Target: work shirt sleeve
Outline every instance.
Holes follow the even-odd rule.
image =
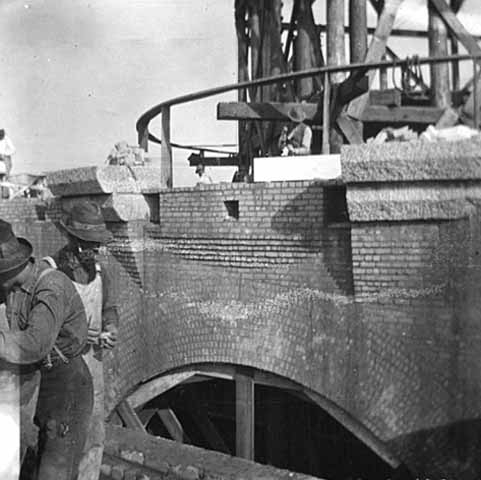
[[[62,325],[65,299],[61,299],[61,294],[54,289],[50,284],[46,284],[36,292],[34,299],[34,303],[29,314],[28,326],[25,330],[17,331],[0,331],[0,358],[8,362],[16,364],[31,364],[43,360],[52,349]]]
[[[119,315],[118,316],[117,294],[114,283],[111,270],[104,265],[101,266],[102,284],[102,331],[106,330],[110,326],[118,327],[118,323]]]

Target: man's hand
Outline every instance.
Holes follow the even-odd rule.
[[[115,347],[117,341],[118,331],[116,327],[112,325],[108,325],[104,331],[100,334],[100,343],[101,347],[107,349],[111,349]]]
[[[100,331],[96,329],[90,329],[89,327],[87,337],[87,343],[90,344],[98,344],[99,342],[100,335]]]

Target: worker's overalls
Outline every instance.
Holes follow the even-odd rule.
[[[40,364],[20,367],[20,411],[21,433],[23,438],[25,431],[30,433],[28,443],[31,444],[37,431],[30,430],[33,411],[35,411],[35,421],[39,428],[38,443],[38,462],[35,478],[39,480],[49,480],[56,479],[73,480],[77,478],[78,468],[86,436],[86,423],[90,418],[92,406],[92,379],[85,363],[81,356],[66,358],[55,344],[52,351]],[[25,310],[25,296],[12,295],[7,302],[7,307],[9,324],[15,328],[22,324],[29,312],[30,306]],[[32,478],[35,465],[29,464],[28,472],[22,472],[24,478]],[[41,278],[48,273],[48,269],[41,272],[33,289],[34,293]],[[35,400],[38,392],[38,401],[35,410]],[[59,335],[66,334],[61,327]],[[40,386],[38,383],[40,369]]]
[[[78,480],[97,480],[99,476],[103,453],[105,435],[104,412],[104,377],[102,359],[102,351],[100,343],[88,344],[88,350],[82,355],[92,376],[94,397],[93,408],[83,455],[80,463]],[[100,265],[96,263],[96,274],[94,280],[87,284],[72,282],[80,296],[84,305],[87,318],[89,331],[94,331],[100,334],[102,330],[102,280],[100,272]],[[53,267],[57,267],[53,258],[46,256],[45,260]]]

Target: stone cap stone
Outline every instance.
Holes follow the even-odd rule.
[[[445,220],[462,218],[473,214],[481,200],[481,135],[467,140],[430,142],[419,140],[408,142],[393,142],[377,145],[356,145],[343,147],[341,153],[342,177],[346,185],[346,195],[349,217],[352,222],[436,220]]]
[[[154,221],[158,221],[158,214],[155,209],[152,200],[141,194],[122,194],[112,193],[114,194],[92,195],[81,195],[74,197],[63,197],[61,200],[63,210],[68,211],[72,208],[74,204],[80,201],[91,201],[97,203],[102,210],[103,215],[105,222],[125,222],[137,220]]]
[[[341,156],[342,178],[345,183],[382,182],[441,180],[481,180],[481,134],[468,140],[431,142],[420,140],[405,142],[390,142],[382,144],[368,144],[344,146],[341,150]]]
[[[87,167],[54,171],[47,174],[47,181],[50,189],[55,196],[66,197],[88,195],[96,195],[116,193],[158,193],[161,189],[161,173],[159,168],[147,166],[128,167],[126,166],[108,166],[98,167]]]

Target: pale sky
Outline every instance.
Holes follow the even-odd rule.
[[[171,97],[236,81],[237,74],[236,45],[234,22],[234,0],[0,0],[0,45],[1,79],[0,100],[1,123],[18,148],[14,161],[14,172],[32,172],[91,165],[102,165],[115,142],[123,139],[136,144],[135,122],[141,113],[152,106]],[[236,100],[236,92],[172,108],[172,142],[192,144],[236,143],[236,126],[234,122],[216,121],[216,104],[221,100]],[[398,27],[425,28],[427,19],[426,0],[405,0],[396,23]],[[175,151],[174,185],[195,184],[196,178],[187,161],[188,151]],[[481,30],[481,0],[467,0],[460,17],[469,29]],[[427,48],[405,40],[395,40],[399,56],[426,53]],[[219,180],[229,180],[232,174],[230,169],[212,169],[212,175]],[[314,5],[316,20],[324,20],[325,1],[318,0]],[[159,121],[151,128],[155,134]],[[290,8],[290,1],[286,0],[286,9]],[[158,150],[154,147],[151,152],[158,155]]]

